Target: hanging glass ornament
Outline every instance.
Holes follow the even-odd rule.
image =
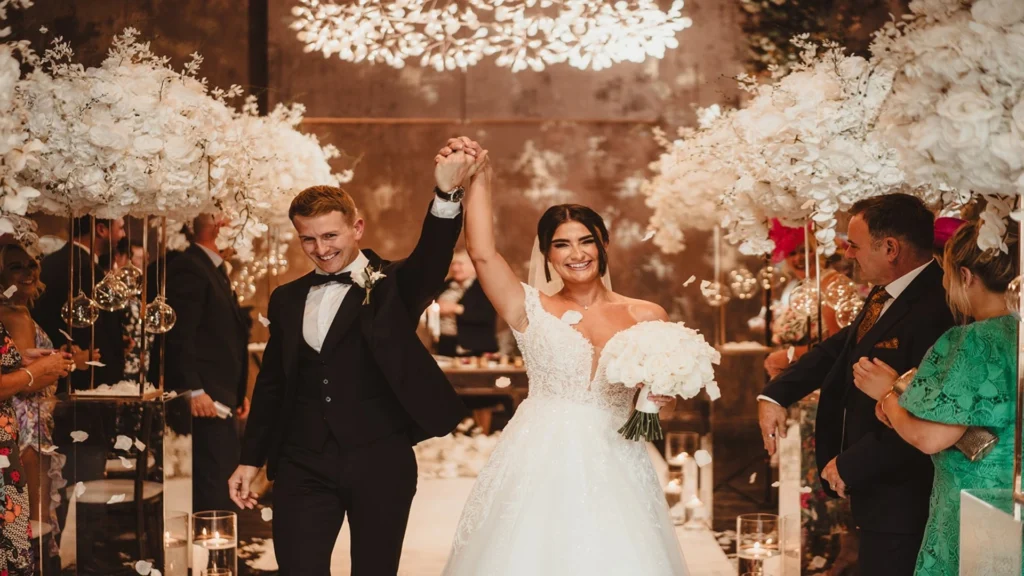
[[[146,307],[145,314],[145,328],[146,332],[154,334],[162,334],[166,333],[172,329],[176,321],[176,313],[172,307],[168,304],[163,296],[158,296]]]
[[[128,304],[131,294],[129,288],[116,278],[113,273],[108,273],[101,282],[96,285],[93,291],[95,303],[100,309],[110,312],[124,309]]]
[[[73,328],[86,328],[93,325],[98,318],[100,310],[95,301],[87,296],[80,290],[70,304],[70,315],[68,302],[62,308],[61,315],[65,323],[69,322]]]
[[[839,327],[844,328],[852,324],[863,308],[863,301],[858,297],[854,296],[840,303],[836,308],[836,320]]]

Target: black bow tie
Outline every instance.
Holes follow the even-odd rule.
[[[314,287],[336,282],[349,285],[353,284],[351,272],[342,272],[344,273],[332,274],[314,274],[310,287]]]

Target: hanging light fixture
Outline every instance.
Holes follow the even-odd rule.
[[[305,46],[305,52],[321,52],[326,58],[336,54],[343,60],[351,62],[384,62],[395,68],[404,68],[407,59],[418,59],[421,66],[444,70],[466,69],[493,55],[498,66],[511,68],[513,72],[529,69],[540,71],[550,64],[566,63],[582,70],[600,70],[622,62],[643,62],[647,57],[662,58],[666,50],[679,47],[676,34],[692,25],[692,20],[682,16],[683,0],[674,0],[669,11],[663,11],[654,0],[466,0],[461,3],[430,0],[357,0],[348,4],[317,0],[300,0],[291,10],[296,19],[291,26]]]

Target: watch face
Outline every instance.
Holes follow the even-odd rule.
[[[458,202],[462,200],[465,194],[464,188],[458,187],[452,191],[451,196],[451,201]]]

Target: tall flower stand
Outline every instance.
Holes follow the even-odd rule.
[[[155,391],[143,396],[120,396],[100,395],[86,391],[40,401],[40,410],[52,410],[54,421],[53,446],[38,446],[38,453],[62,457],[64,462],[61,473],[66,486],[59,490],[60,502],[53,515],[43,514],[39,525],[53,538],[34,541],[40,568],[37,573],[111,576],[137,574],[139,566],[151,565],[166,574],[165,563],[168,547],[175,548],[166,535],[181,532],[180,519],[192,509],[192,475],[191,412],[187,397]],[[36,506],[50,498],[40,489],[30,495],[30,506]],[[39,472],[44,477],[49,471],[44,469]]]

